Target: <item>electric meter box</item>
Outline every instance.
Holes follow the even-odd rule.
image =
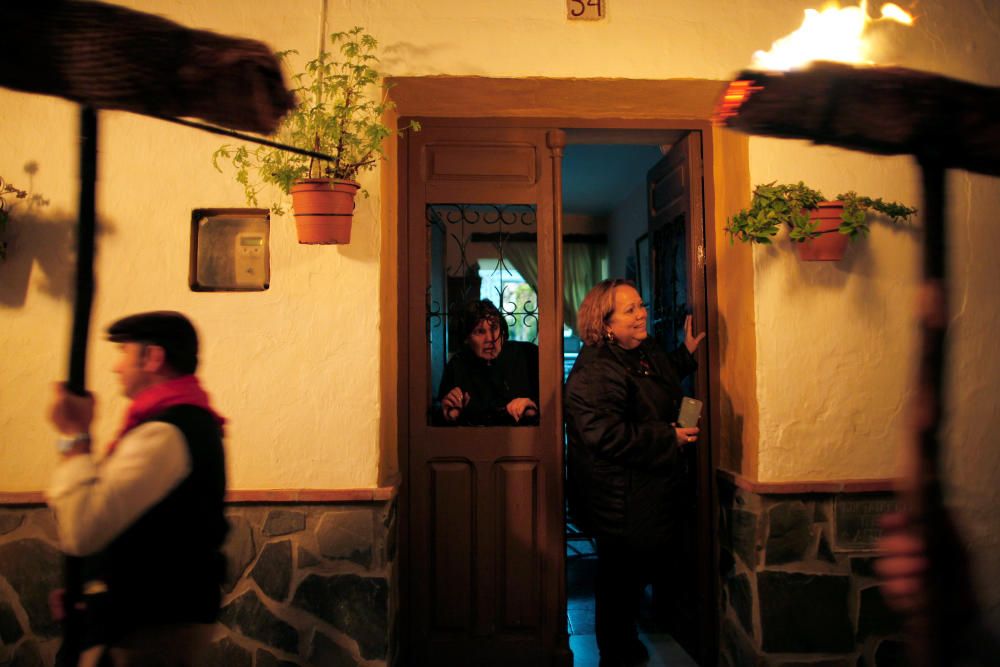
[[[191,229],[191,253],[189,269],[189,286],[194,291],[259,291],[268,289],[270,280],[269,271],[269,211],[265,209],[197,209],[192,212]]]

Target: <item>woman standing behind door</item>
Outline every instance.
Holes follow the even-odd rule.
[[[584,531],[595,537],[598,561],[595,585],[596,635],[602,667],[621,667],[644,664],[649,654],[637,635],[637,621],[642,590],[657,566],[662,566],[674,525],[672,494],[680,479],[680,448],[696,443],[699,429],[674,426],[683,394],[680,381],[697,368],[693,354],[706,334],[692,335],[690,315],[685,322],[685,342],[679,349],[667,354],[647,335],[646,308],[632,282],[614,278],[597,284],[585,297],[579,309],[578,328],[585,344],[567,380],[565,402],[568,443],[568,492],[572,516]]]

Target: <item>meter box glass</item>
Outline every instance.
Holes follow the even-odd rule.
[[[261,291],[269,288],[269,213],[268,209],[246,208],[227,209],[196,209],[192,212],[191,231],[191,252],[189,270],[189,284],[192,291]]]

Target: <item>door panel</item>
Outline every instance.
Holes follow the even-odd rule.
[[[536,632],[539,625],[538,602],[540,595],[538,580],[522,581],[527,574],[530,578],[539,572],[537,536],[537,461],[523,460],[506,460],[497,463],[496,506],[499,511],[497,526],[498,557],[500,562],[498,587],[502,594],[497,616],[501,621],[500,632]]]
[[[424,130],[405,137],[405,214],[401,216],[400,249],[406,256],[400,278],[400,302],[405,320],[400,362],[401,380],[408,399],[401,461],[404,509],[401,513],[403,608],[409,653],[403,660],[409,665],[551,665],[568,656],[563,593],[561,404],[561,314],[558,309],[556,273],[559,223],[553,203],[553,160],[546,145],[546,129],[483,126],[463,127],[460,120],[420,119]],[[460,302],[487,287],[504,296],[500,308],[513,330],[539,346],[539,420],[530,426],[453,426],[438,418],[435,402],[442,369],[459,344],[457,332],[448,326]],[[510,294],[502,276],[518,274],[537,295],[527,302]]]
[[[652,297],[651,318],[654,336],[669,351],[684,343],[684,318],[691,312],[695,334],[706,329],[708,324],[705,266],[701,136],[699,132],[690,132],[647,174]],[[712,470],[708,373],[708,336],[698,348],[698,371],[683,383],[685,394],[704,401],[698,446],[686,449],[683,455],[684,481],[673,510],[680,519],[680,528],[661,581],[654,586],[654,603],[658,616],[667,623],[668,630],[699,664],[714,664],[715,657],[710,654],[715,613],[714,607],[713,536],[711,485]]]
[[[471,590],[469,585],[474,567],[472,543],[474,495],[474,469],[465,461],[436,460],[429,463],[431,490],[433,498],[433,515],[430,529],[433,536],[433,559],[434,567],[432,607],[434,611],[434,628],[440,631],[456,631],[467,630],[472,616]]]

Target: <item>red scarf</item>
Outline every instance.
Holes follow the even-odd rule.
[[[226,420],[211,407],[207,393],[203,390],[196,376],[192,375],[183,375],[152,386],[142,391],[134,398],[127,411],[123,425],[107,450],[107,456],[112,453],[124,435],[129,431],[150,418],[170,407],[181,405],[190,405],[204,409],[211,413],[221,429]]]

